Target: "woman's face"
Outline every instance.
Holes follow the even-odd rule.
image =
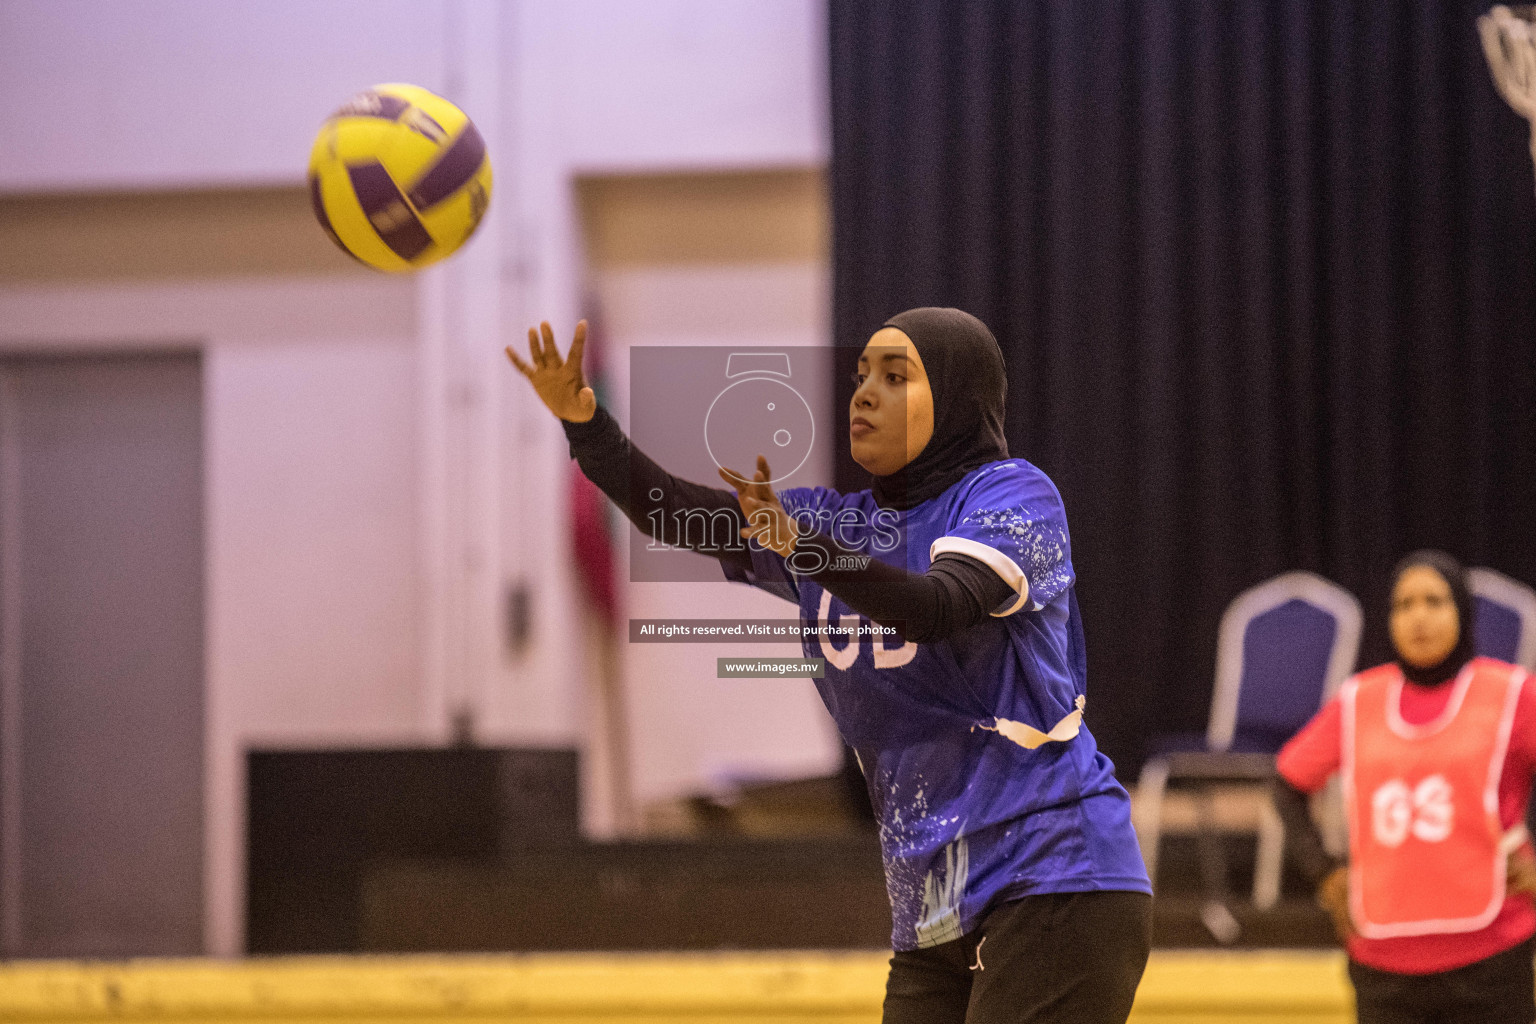
[[[1390,620],[1391,640],[1404,661],[1417,668],[1429,668],[1439,664],[1453,651],[1459,639],[1459,617],[1449,584],[1435,569],[1423,565],[1415,565],[1404,571],[1395,585],[1392,597]]]
[[[916,347],[903,331],[888,326],[873,334],[858,362],[856,377],[858,385],[850,404],[850,450],[857,464],[876,476],[886,476],[904,467],[923,450],[933,433],[933,397],[926,374]]]

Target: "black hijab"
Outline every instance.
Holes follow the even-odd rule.
[[[918,456],[896,473],[873,477],[872,492],[879,507],[905,510],[932,499],[977,467],[1009,457],[1003,426],[1007,379],[1001,350],[989,329],[977,317],[955,308],[923,307],[902,312],[882,325],[899,329],[914,343],[927,375],[933,399],[933,434]]]
[[[1393,591],[1404,573],[1411,568],[1424,565],[1439,574],[1449,586],[1458,617],[1459,633],[1456,645],[1440,664],[1426,668],[1413,667],[1394,651],[1396,661],[1407,680],[1420,685],[1436,685],[1454,678],[1474,655],[1473,643],[1474,607],[1463,566],[1452,556],[1445,552],[1432,549],[1424,549],[1409,554],[1398,563],[1393,574]]]

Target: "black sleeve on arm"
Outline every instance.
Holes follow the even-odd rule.
[[[735,491],[698,485],[672,476],[634,446],[611,414],[600,404],[593,418],[585,423],[561,422],[572,454],[584,475],[603,491],[644,534],[652,537],[656,518],[661,519],[664,543],[699,551],[726,563],[751,568],[751,554],[739,532],[746,524]],[[870,558],[863,569],[829,569],[809,577],[844,600],[852,609],[883,625],[899,626],[905,639],[926,643],[944,639],[978,623],[1015,592],[991,567],[967,556],[946,552],[933,561],[927,574],[913,574]],[[841,557],[863,558],[822,533],[800,537],[796,547],[819,547],[832,565]],[[684,537],[679,513],[695,513],[693,525]],[[660,500],[649,497],[654,490],[662,492]]]
[[[898,628],[905,640],[936,643],[980,623],[1015,592],[989,565],[968,556],[947,552],[934,559],[927,573],[915,574],[869,557],[863,569],[830,568],[807,576],[844,601],[851,608],[879,624]],[[848,559],[868,558],[845,549],[829,536],[818,532],[799,538],[796,551],[811,549],[820,552],[830,566],[851,564]]]
[[[1292,786],[1284,778],[1276,777],[1272,793],[1274,804],[1284,826],[1287,852],[1292,862],[1314,889],[1340,862],[1326,851],[1320,832],[1310,813],[1308,795]]]
[[[607,495],[642,533],[653,537],[656,518],[662,523],[663,536],[657,539],[676,547],[686,547],[726,562],[750,567],[751,555],[739,531],[746,525],[735,491],[698,485],[672,476],[634,446],[611,414],[600,404],[591,420],[584,423],[562,422],[570,452],[585,476]],[[679,513],[699,513],[684,536]],[[650,496],[658,489],[662,496],[659,500]]]

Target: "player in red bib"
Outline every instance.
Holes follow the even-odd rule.
[[[1355,676],[1279,753],[1276,799],[1297,864],[1318,886],[1318,900],[1330,913],[1347,949],[1361,1023],[1467,1021],[1531,1024],[1536,1018],[1536,978],[1533,974],[1536,865],[1523,821],[1536,761],[1536,695],[1519,667],[1472,655],[1472,604],[1462,567],[1444,552],[1419,551],[1402,560],[1395,573],[1389,624],[1397,659]],[[1330,859],[1307,809],[1307,795],[1318,791],[1336,770],[1342,778],[1349,835],[1349,863]]]

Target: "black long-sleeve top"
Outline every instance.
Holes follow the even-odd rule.
[[[1277,778],[1273,784],[1272,797],[1285,831],[1287,854],[1293,864],[1315,889],[1341,862],[1327,852],[1321,833],[1310,813],[1308,795],[1292,786],[1282,778]]]
[[[705,553],[727,565],[750,566],[750,552],[743,543],[720,543],[727,522],[730,538],[737,538],[747,524],[734,491],[697,484],[673,477],[634,446],[608,411],[600,405],[592,419],[582,424],[562,420],[570,451],[585,476],[601,489],[641,531],[652,537],[661,526],[660,542]],[[978,624],[1015,592],[990,566],[963,554],[943,553],[933,560],[927,573],[914,574],[871,558],[859,570],[828,570],[806,575],[875,623],[897,629],[905,639],[917,642],[937,642]],[[827,558],[826,565],[856,563],[837,561],[840,556],[855,554],[824,533],[812,532],[797,539],[797,548],[818,548]],[[710,524],[696,536],[682,528],[682,511],[704,514],[695,519]]]

